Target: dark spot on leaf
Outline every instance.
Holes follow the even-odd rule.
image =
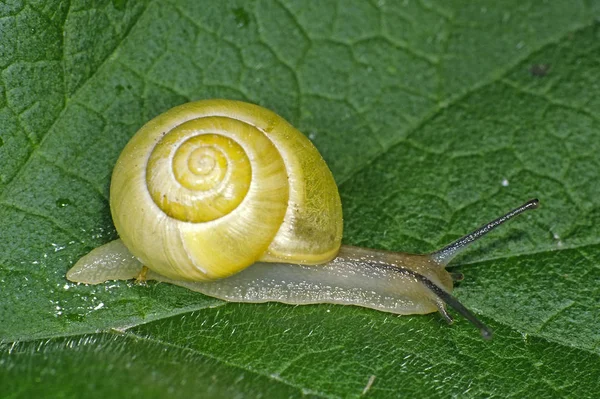
[[[73,204],[72,203],[69,199],[64,198],[60,198],[56,200],[56,206],[60,208],[66,207]]]
[[[121,94],[125,88],[123,88],[125,87],[119,84],[115,88],[117,92],[117,94]]]
[[[112,0],[113,7],[116,9],[120,11],[124,10],[127,2],[127,0]]]
[[[234,15],[235,20],[238,27],[244,27],[248,25],[250,21],[250,17],[248,13],[244,8],[240,7],[239,7],[232,10]]]
[[[0,136],[0,146],[1,148],[4,144],[4,141]]]
[[[549,72],[551,68],[549,64],[535,64],[530,67],[529,71],[533,77],[542,77],[546,76]]]

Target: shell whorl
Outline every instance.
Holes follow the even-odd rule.
[[[202,133],[206,131],[236,128],[239,132],[245,126],[235,126],[237,121],[224,118],[213,118],[209,117],[190,121],[176,127],[162,138],[157,144],[150,155],[147,166],[146,181],[149,193],[157,206],[170,217],[187,222],[206,222],[217,219],[231,212],[242,202],[249,190],[252,178],[250,161],[244,148],[238,144],[239,138],[224,135],[220,132],[216,134]],[[275,157],[275,163],[283,164],[281,160]],[[273,154],[256,154],[268,156]]]
[[[259,106],[228,100],[205,100],[178,106],[153,119],[140,129],[124,149],[114,169],[111,186],[111,210],[117,231],[130,251],[151,269],[168,277],[186,280],[208,280],[229,276],[259,260],[315,264],[325,262],[334,257],[339,249],[342,230],[341,203],[331,173],[310,141],[279,116]]]

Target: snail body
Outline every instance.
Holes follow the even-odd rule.
[[[113,172],[110,195],[111,213],[120,239],[95,249],[79,260],[67,274],[70,281],[96,284],[111,280],[139,278],[169,282],[225,300],[240,302],[260,302],[275,301],[293,304],[332,303],[357,305],[399,314],[422,314],[439,311],[448,321],[452,320],[445,307],[450,305],[476,325],[485,337],[491,336],[491,331],[451,295],[454,276],[444,269],[449,261],[470,243],[511,218],[539,204],[533,200],[434,253],[422,255],[341,246],[343,220],[340,198],[333,176],[319,153],[309,140],[281,117],[259,106],[230,100],[205,100],[178,106],[153,119],[141,128],[123,150]]]

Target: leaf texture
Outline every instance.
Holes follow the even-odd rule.
[[[600,6],[595,1],[365,1],[361,0],[149,1],[11,1],[0,4],[0,397],[190,397],[432,397],[593,397],[600,389],[600,139]],[[339,184],[345,215],[344,243],[411,252],[432,251],[533,196],[540,198],[542,207],[475,245],[453,264],[466,277],[454,294],[495,330],[494,340],[486,343],[464,319],[449,327],[436,315],[400,317],[359,308],[325,305],[303,306],[230,304],[164,284],[137,285],[117,282],[96,286],[74,286],[63,277],[70,266],[91,249],[117,237],[109,213],[108,192],[112,167],[125,143],[144,122],[175,105],[194,100],[215,97],[248,100],[276,111],[305,133],[321,151]]]

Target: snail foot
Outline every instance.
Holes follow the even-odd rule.
[[[145,284],[147,280],[148,267],[144,266],[143,266],[141,270],[135,279],[136,284]]]

